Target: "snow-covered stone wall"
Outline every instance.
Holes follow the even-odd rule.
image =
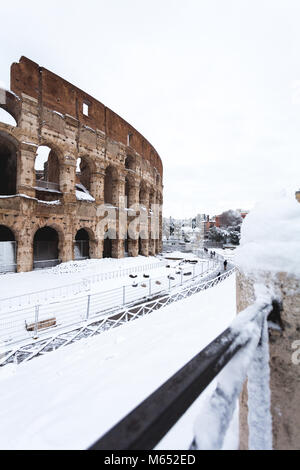
[[[238,313],[267,293],[282,303],[282,310],[278,318],[269,322],[270,380],[273,449],[298,449],[300,445],[300,413],[299,409],[300,397],[299,383],[300,379],[300,206],[295,198],[280,195],[270,201],[258,204],[246,218],[242,227],[241,246],[237,249],[235,258],[239,271],[237,277],[237,307]],[[247,411],[248,399],[245,386],[240,399],[240,445],[242,449],[248,448],[248,421]]]

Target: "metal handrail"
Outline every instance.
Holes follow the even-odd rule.
[[[246,347],[251,341],[255,342],[254,347],[258,347],[260,340],[260,335],[253,338],[248,334],[244,324],[241,329],[229,327],[153,393],[118,423],[95,442],[89,449],[94,450],[150,450],[155,447],[205,389],[240,350]],[[255,314],[246,324],[250,322],[257,322],[261,331],[265,317],[272,311],[272,303],[258,306]],[[191,445],[191,449],[198,449],[195,439]],[[239,315],[248,316],[248,309]]]

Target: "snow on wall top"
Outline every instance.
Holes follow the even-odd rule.
[[[295,275],[300,277],[300,204],[293,198],[286,195],[275,196],[271,201],[266,201],[257,204],[244,220],[241,230],[241,239],[240,246],[236,251],[235,262],[244,271],[248,273],[254,273],[265,271],[274,273],[279,272],[283,272]]]

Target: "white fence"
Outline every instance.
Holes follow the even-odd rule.
[[[54,327],[48,332],[48,336],[42,333],[40,337],[33,345],[31,336],[36,337],[40,333],[35,329],[28,338],[28,342],[18,347],[15,342],[6,345],[0,358],[0,366],[10,362],[20,362],[29,360],[38,355],[58,349],[82,338],[90,337],[104,332],[140,317],[148,314],[160,308],[212,287],[223,281],[235,272],[235,267],[219,275],[212,273],[212,278],[206,281],[199,279],[186,286],[180,287],[180,281],[169,287],[179,287],[169,292],[161,293],[161,295],[155,296],[150,300],[135,305],[120,307],[113,312],[99,315],[94,312],[89,318],[86,314],[89,308],[89,302],[87,298],[82,298],[82,315],[81,322],[72,328],[70,324],[58,332]],[[28,315],[31,315],[32,324],[38,325],[39,311],[28,311]],[[72,303],[69,306],[69,314],[72,308]]]
[[[131,284],[124,285],[118,288],[98,293],[79,296],[74,298],[30,306],[9,312],[2,313],[0,317],[0,340],[4,349],[13,344],[42,336],[49,335],[50,329],[54,335],[56,329],[70,327],[84,321],[88,321],[98,316],[106,315],[126,305],[133,305],[168,292],[173,289],[196,279],[200,280],[209,273],[216,275],[221,266],[217,260],[208,260],[192,265],[185,265],[185,269],[178,267],[176,273],[157,277],[146,277],[138,282],[133,279]],[[146,270],[144,266],[137,266],[136,270],[141,272]],[[154,267],[154,263],[146,268]]]
[[[115,279],[134,273],[156,269],[165,265],[166,261],[157,261],[159,262],[147,263],[127,268],[106,272],[98,273],[86,276],[78,282],[45,290],[37,291],[13,297],[0,299],[0,314],[10,312],[31,306],[40,305],[58,300],[59,299],[68,298],[90,291],[91,287],[91,284],[110,279]]]

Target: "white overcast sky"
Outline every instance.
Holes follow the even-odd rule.
[[[0,82],[9,87],[9,65],[24,55],[56,73],[92,95],[126,119],[152,143],[161,156],[164,167],[164,216],[188,217],[198,213],[216,214],[230,208],[252,209],[254,203],[284,189],[292,191],[300,188],[300,0],[282,0],[89,0],[81,1],[53,0],[49,2],[16,0],[12,2],[1,2],[0,55]]]

